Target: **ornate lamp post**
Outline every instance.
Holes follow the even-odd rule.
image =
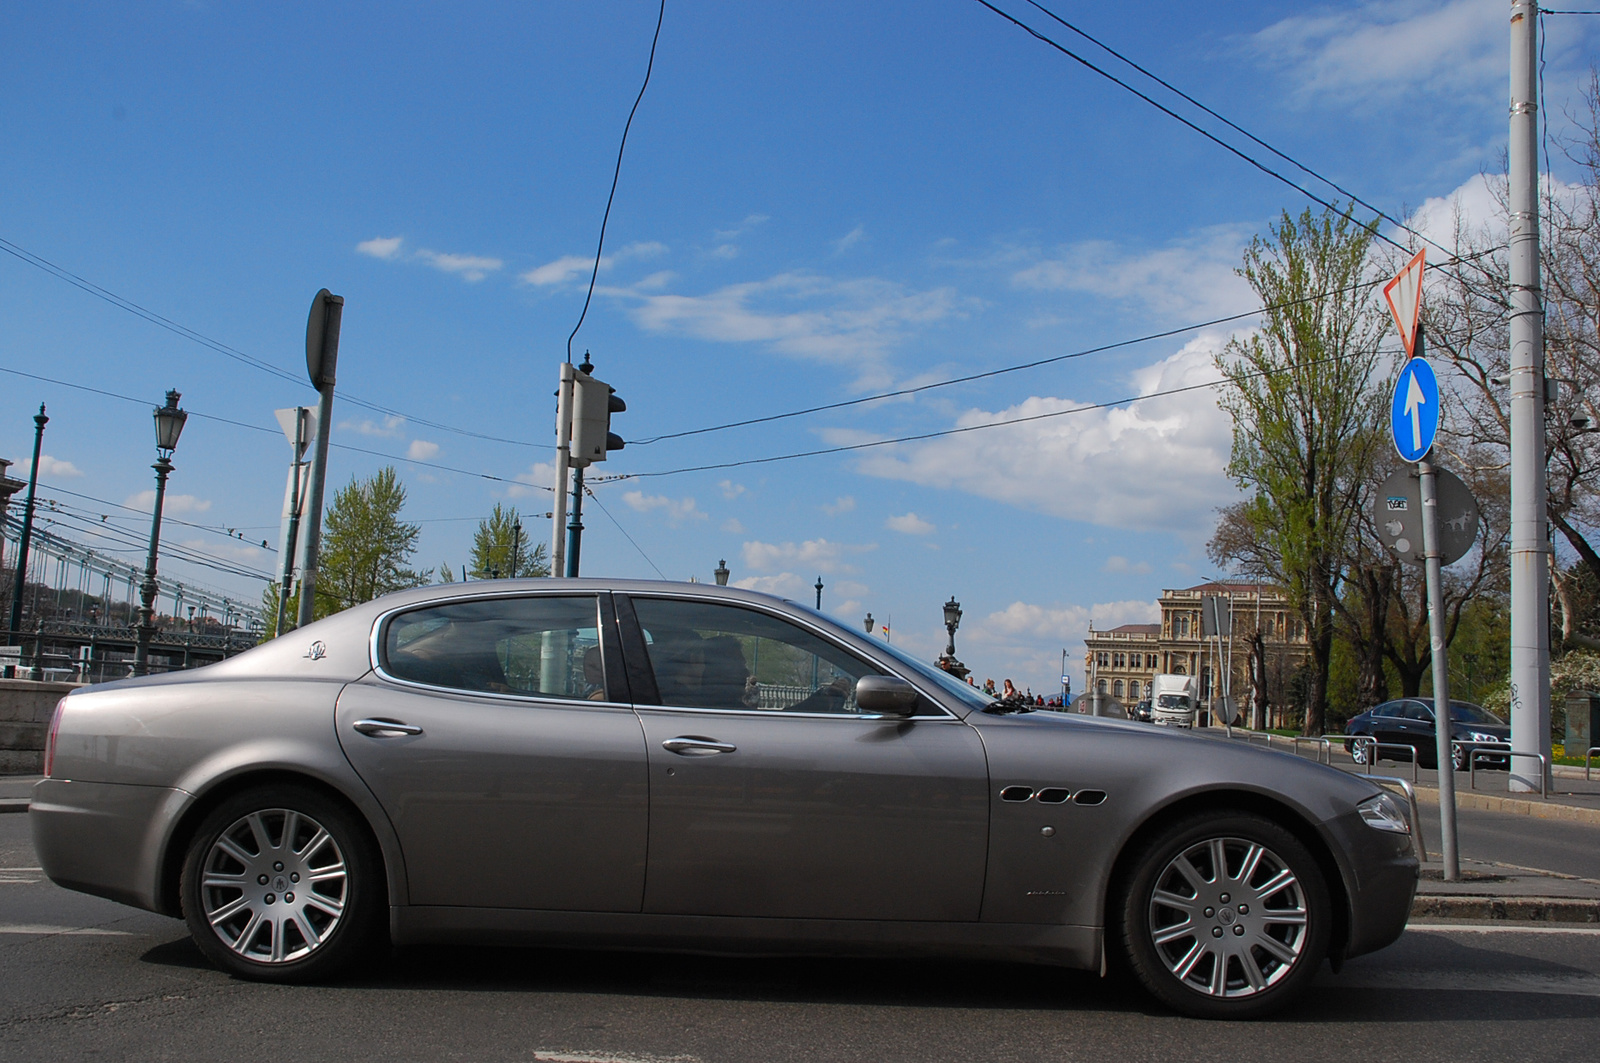
[[[937,659],[938,666],[960,679],[964,679],[971,671],[955,657],[955,634],[960,622],[962,612],[959,602],[953,597],[942,607],[948,635],[946,651]]]
[[[731,571],[727,568],[725,559],[719,561],[719,565],[714,571],[713,575],[717,586],[727,586]]]
[[[816,607],[819,612],[821,608],[821,602],[824,585],[820,574],[815,585],[816,597]]]
[[[876,626],[875,620],[869,610],[863,621],[864,628],[867,634],[872,634]]]
[[[188,415],[177,406],[181,393],[170,389],[166,395],[166,405],[154,410],[158,458],[152,467],[156,473],[156,488],[150,539],[144,577],[140,587],[141,607],[133,669],[135,675],[147,675],[150,646],[155,630],[155,611],[157,564],[165,485],[173,466],[170,460]]]

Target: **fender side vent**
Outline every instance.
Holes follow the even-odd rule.
[[[1091,806],[1101,804],[1107,799],[1107,795],[1104,791],[1096,790],[1080,790],[1074,798],[1074,803]]]
[[[1040,789],[1035,796],[1040,803],[1054,804],[1065,803],[1071,797],[1071,792],[1066,788],[1054,787]]]
[[[1001,800],[1008,802],[1027,802],[1035,793],[1031,787],[1023,785],[1014,785],[1003,788],[1000,794]]]

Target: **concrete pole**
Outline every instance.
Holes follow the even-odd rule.
[[[332,411],[343,301],[340,296],[329,296],[319,383],[318,432],[308,483],[306,540],[296,627],[305,627],[314,621],[315,586],[318,575],[321,533],[329,443],[333,422]]]
[[[571,412],[576,367],[569,362],[561,364],[558,393],[556,470],[552,519],[550,576],[560,578],[566,574],[566,548],[567,496],[570,462]]]
[[[1545,387],[1538,213],[1537,4],[1531,0],[1512,0],[1510,25],[1509,238],[1510,289],[1511,621],[1511,729],[1513,750],[1550,754],[1550,735],[1548,611],[1549,545],[1547,536],[1544,413]],[[1521,793],[1540,789],[1529,758],[1512,758],[1510,789]]]
[[[10,612],[7,644],[21,646],[20,627],[34,514],[39,465],[42,447],[42,434],[49,419],[45,412],[45,405],[41,403],[38,414],[34,416],[36,430],[33,451],[33,461],[29,478],[19,539],[16,574]]]
[[[1418,463],[1422,509],[1424,557],[1431,653],[1441,825],[1443,875],[1446,881],[1456,881],[1460,878],[1456,823],[1456,805],[1452,754],[1447,655],[1439,541],[1436,473],[1431,461],[1424,459]],[[1419,329],[1417,352],[1421,356],[1421,335]]]

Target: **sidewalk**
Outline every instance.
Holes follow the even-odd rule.
[[[1409,921],[1476,921],[1600,923],[1600,881],[1498,863],[1461,859],[1462,880],[1455,882],[1444,882],[1440,863],[1435,859],[1425,863]]]
[[[0,814],[26,812],[31,788],[43,777],[38,775],[0,775]]]

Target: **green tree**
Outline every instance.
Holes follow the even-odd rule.
[[[493,513],[480,523],[475,534],[467,574],[474,579],[549,576],[549,566],[543,542],[530,543],[525,529],[521,528],[520,516],[516,508],[496,503]]]
[[[1336,602],[1345,576],[1371,466],[1380,446],[1386,390],[1381,379],[1378,345],[1385,324],[1367,284],[1371,229],[1334,210],[1315,215],[1308,209],[1297,219],[1285,212],[1266,238],[1257,236],[1246,250],[1240,273],[1267,306],[1257,333],[1231,341],[1215,362],[1227,381],[1218,402],[1233,418],[1233,441],[1228,473],[1249,498],[1223,515],[1231,534],[1213,539],[1208,550],[1215,561],[1233,564],[1284,587],[1306,627],[1310,656],[1305,677],[1304,734],[1322,734],[1326,717]]]
[[[408,568],[421,528],[399,519],[407,494],[393,467],[386,467],[367,480],[354,479],[337,493],[325,516],[325,531],[316,586],[315,617],[320,618],[394,591],[427,584],[432,573]]]

